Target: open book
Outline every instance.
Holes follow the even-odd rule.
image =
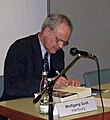
[[[91,96],[91,88],[79,87],[65,87],[61,89],[54,89],[53,94],[53,98],[54,102],[62,102],[66,101],[71,100],[82,98],[84,98],[90,96]]]

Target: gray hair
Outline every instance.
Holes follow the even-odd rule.
[[[62,23],[63,23],[67,24],[71,31],[72,34],[73,28],[72,24],[70,20],[67,16],[66,16],[62,14],[51,14],[49,15],[48,15],[46,19],[45,19],[41,28],[41,32],[43,32],[43,30],[47,27],[49,27],[53,29],[58,25]]]

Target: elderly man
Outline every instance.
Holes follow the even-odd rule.
[[[4,72],[4,78],[5,82],[4,87],[4,92],[2,97],[1,100],[7,100],[21,98],[28,97],[32,97],[34,93],[39,92],[39,88],[42,77],[43,65],[42,59],[44,58],[44,54],[47,52],[48,53],[49,69],[48,73],[48,77],[53,79],[57,76],[56,71],[57,71],[61,72],[64,68],[64,54],[63,47],[69,44],[69,39],[71,35],[73,28],[69,18],[64,15],[60,14],[50,14],[44,21],[43,25],[42,26],[41,31],[34,35],[29,36],[18,40],[13,43],[10,47],[7,54],[5,61]],[[61,87],[67,85],[76,86],[76,87],[80,85],[80,81],[70,78],[69,79],[64,76],[66,75],[63,75],[63,76],[59,78],[54,87]]]

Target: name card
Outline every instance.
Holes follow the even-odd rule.
[[[60,117],[76,114],[90,111],[97,110],[97,108],[94,97],[92,96],[93,97],[89,97],[75,100],[71,101],[64,102],[60,103],[56,103],[54,109],[53,114],[55,115],[59,115],[59,117]]]

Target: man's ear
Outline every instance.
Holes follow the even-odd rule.
[[[50,34],[50,28],[48,27],[46,27],[43,32],[44,35],[46,36]]]

